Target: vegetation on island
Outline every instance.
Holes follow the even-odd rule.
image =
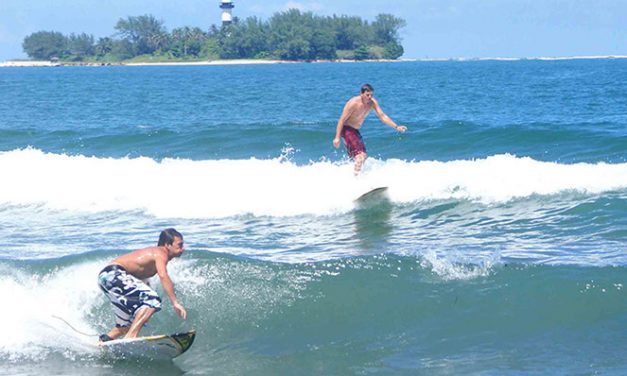
[[[241,21],[236,18],[230,25],[218,27],[213,25],[206,31],[196,27],[180,27],[168,32],[163,22],[150,15],[145,15],[120,19],[115,26],[115,34],[97,39],[87,33],[65,35],[54,31],[39,31],[26,36],[23,42],[23,49],[30,58],[40,60],[57,59],[68,62],[95,62],[152,61],[156,62],[213,60],[222,59],[275,59],[301,61],[347,59],[363,60],[368,59],[398,59],[404,51],[399,39],[399,29],[406,25],[404,20],[389,14],[379,14],[372,23],[355,16],[320,16],[294,9],[276,13],[265,22],[253,16]]]

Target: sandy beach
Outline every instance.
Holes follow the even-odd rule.
[[[294,61],[275,60],[267,60],[245,59],[234,59],[230,60],[224,59],[226,60],[210,60],[206,61],[184,62],[152,62],[130,63],[122,63],[119,65],[134,66],[148,66],[161,65],[165,66],[188,65],[237,65],[260,64],[275,64],[290,63],[294,63]]]
[[[46,67],[69,66],[110,66],[114,65],[127,66],[192,66],[215,65],[252,65],[275,64],[317,63],[330,63],[328,62],[341,63],[372,62],[393,62],[416,61],[413,59],[407,59],[389,60],[385,59],[373,60],[368,59],[359,61],[342,59],[334,60],[321,60],[303,61],[281,60],[240,59],[224,59],[222,60],[190,61],[191,62],[117,62],[113,63],[99,62],[59,62],[27,60],[13,60],[0,62],[0,68],[5,67]]]
[[[189,62],[117,62],[113,63],[99,62],[61,62],[26,60],[12,60],[0,62],[0,68],[7,67],[45,67],[68,66],[109,66],[113,65],[130,66],[179,66],[226,65],[250,65],[273,64],[287,64],[304,63],[305,61],[273,60],[243,59],[226,59],[222,60],[193,61]],[[488,60],[507,61],[530,60],[573,60],[596,59],[626,59],[627,55],[610,55],[608,56],[576,56],[554,57],[542,57],[512,58],[501,57],[477,58],[441,58],[405,59],[389,60],[385,59],[375,60],[360,60],[362,61],[340,59],[336,60],[324,60],[306,61],[307,63],[326,63],[330,62],[341,63],[370,62],[397,62],[420,61],[483,61]]]
[[[14,61],[10,61],[0,62],[0,67],[40,67],[57,66],[61,64],[49,61],[38,61],[16,60]]]
[[[137,66],[164,66],[187,65],[235,65],[270,64],[296,63],[295,61],[275,60],[240,59],[225,60],[216,60],[185,62],[149,62],[127,63],[123,62],[117,63],[104,63],[80,62],[74,63],[43,61],[17,60],[0,62],[0,67],[44,67],[67,66],[97,66],[114,65]]]

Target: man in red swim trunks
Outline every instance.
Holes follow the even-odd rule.
[[[339,148],[340,142],[340,136],[343,137],[350,158],[355,160],[354,173],[358,175],[367,156],[366,149],[359,131],[370,110],[374,110],[381,121],[393,128],[402,133],[406,131],[407,127],[402,125],[398,125],[382,111],[377,101],[373,96],[374,90],[370,84],[364,84],[361,88],[361,94],[348,100],[337,124],[335,137],[333,141],[334,148]]]

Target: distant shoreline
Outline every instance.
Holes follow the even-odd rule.
[[[205,61],[183,62],[115,62],[111,63],[103,62],[62,62],[26,60],[13,60],[0,63],[0,67],[46,67],[69,66],[170,66],[203,65],[232,65],[267,64],[294,63],[293,61],[269,60],[236,59],[238,60],[213,60]]]
[[[0,68],[7,67],[47,67],[70,66],[92,66],[96,67],[103,66],[193,66],[216,65],[254,65],[277,64],[320,63],[349,63],[372,62],[432,62],[455,61],[461,62],[474,61],[546,61],[608,59],[627,59],[627,55],[608,55],[606,56],[581,56],[559,57],[536,57],[518,58],[496,57],[468,58],[431,58],[384,60],[331,60],[309,61],[273,60],[247,59],[232,59],[184,62],[116,62],[112,63],[100,62],[60,62],[28,60],[9,60],[4,62],[0,62]]]
[[[279,64],[317,63],[342,63],[365,62],[398,62],[407,60],[364,60],[360,61],[352,60],[326,60],[304,61],[280,60],[246,59],[224,59],[222,60],[192,61],[188,62],[116,62],[112,63],[100,62],[62,62],[26,60],[13,60],[4,62],[0,62],[0,67],[47,67],[70,66],[92,66],[96,67],[105,66],[193,66],[216,65],[256,65]]]

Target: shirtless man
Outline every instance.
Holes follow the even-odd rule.
[[[397,124],[383,112],[373,95],[374,90],[370,84],[364,84],[361,88],[361,94],[350,99],[345,106],[336,127],[336,132],[333,144],[335,148],[339,148],[340,142],[340,136],[343,137],[350,158],[355,160],[354,173],[358,175],[367,156],[366,149],[359,131],[370,110],[374,110],[381,121],[393,128],[402,133],[406,131],[407,127]]]
[[[119,257],[115,259],[101,271],[98,277],[99,286],[113,304],[113,309],[116,319],[116,326],[107,333],[100,336],[102,342],[115,339],[123,335],[127,338],[135,338],[153,314],[161,309],[161,300],[157,293],[148,285],[146,280],[158,273],[163,289],[171,301],[176,313],[185,320],[187,314],[186,310],[177,300],[172,282],[167,271],[167,264],[172,258],[179,257],[184,251],[183,236],[172,227],[161,232],[157,246],[140,249]]]

